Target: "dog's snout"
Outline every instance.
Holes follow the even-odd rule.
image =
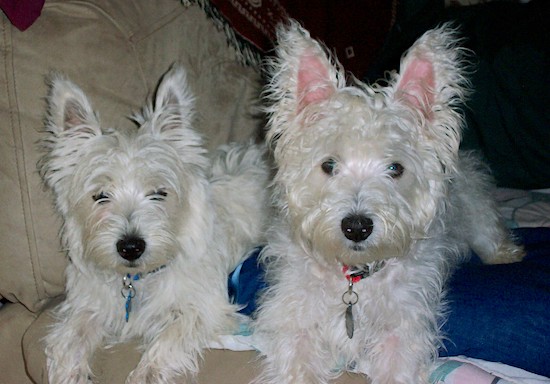
[[[357,215],[355,214],[347,216],[342,220],[341,225],[341,229],[346,238],[357,243],[365,240],[372,234],[373,228],[373,220],[363,215]]]
[[[117,242],[117,250],[120,256],[125,259],[129,261],[133,261],[137,259],[142,255],[145,250],[146,246],[146,242],[142,239],[138,237],[134,236],[127,236]]]

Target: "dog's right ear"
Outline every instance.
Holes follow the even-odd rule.
[[[49,93],[47,99],[47,129],[55,135],[59,135],[65,132],[70,132],[71,135],[95,136],[101,134],[101,131],[98,119],[94,112],[88,99],[82,90],[77,86],[60,74],[52,74],[49,79]]]
[[[298,113],[307,106],[321,102],[327,99],[336,91],[338,84],[338,71],[334,67],[325,48],[310,36],[309,32],[302,27],[295,20],[291,20],[286,24],[279,25],[277,31],[277,45],[274,59],[267,61],[267,71],[271,78],[268,88],[268,93],[274,101],[287,101],[292,112]]]
[[[266,88],[265,96],[269,103],[267,111],[270,115],[270,131],[271,137],[279,137],[285,130],[291,126],[295,129],[300,125],[301,115],[312,113],[314,109],[335,94],[345,80],[339,64],[329,55],[327,50],[318,42],[312,38],[307,30],[300,26],[298,22],[291,20],[286,24],[279,26],[277,32],[277,45],[274,57],[266,61],[266,71],[269,77],[269,82]]]
[[[44,136],[38,144],[43,154],[37,165],[40,174],[45,184],[54,190],[58,198],[58,205],[64,214],[67,209],[65,196],[71,189],[69,182],[74,174],[75,165],[79,163],[83,148],[94,138],[101,136],[102,132],[97,118],[86,96],[80,88],[67,79],[63,75],[54,73],[48,78],[49,92],[47,98],[47,112],[45,122],[45,129],[48,134]]]

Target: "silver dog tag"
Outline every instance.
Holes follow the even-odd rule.
[[[353,337],[354,331],[353,306],[355,304],[358,302],[358,295],[353,289],[353,280],[354,279],[350,278],[348,284],[348,290],[342,295],[342,299],[343,303],[347,306],[345,313],[345,322],[346,330],[347,334],[350,339]]]
[[[354,329],[353,308],[352,310],[353,305],[350,302],[350,305],[349,303],[345,312],[345,320],[346,330],[347,334],[350,339],[353,337],[354,331]]]

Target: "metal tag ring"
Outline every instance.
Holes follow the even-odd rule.
[[[135,297],[136,292],[135,288],[131,285],[122,288],[121,291],[122,296],[126,299]],[[127,294],[125,294],[125,291],[127,291]]]
[[[349,305],[355,305],[358,301],[358,295],[355,291],[351,291],[347,290],[349,291],[344,292],[342,296],[342,300],[344,304]]]

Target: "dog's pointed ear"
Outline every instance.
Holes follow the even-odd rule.
[[[186,71],[180,64],[174,64],[161,79],[154,96],[154,100],[149,102],[140,113],[133,114],[133,119],[139,124],[141,133],[151,135],[157,139],[168,142],[171,146],[177,150],[183,162],[198,164],[201,167],[206,167],[208,162],[204,156],[206,150],[203,146],[203,137],[193,129],[195,117],[195,100],[188,84]]]
[[[102,133],[97,116],[94,112],[88,99],[82,90],[61,74],[52,72],[47,79],[49,87],[47,99],[47,112],[45,122],[45,129],[48,134],[44,136],[38,144],[43,154],[38,163],[38,169],[46,185],[55,190],[57,195],[67,194],[71,190],[70,181],[74,173],[74,167],[80,160],[83,150],[92,139],[100,137]]]
[[[267,102],[266,111],[270,117],[267,138],[273,145],[289,128],[298,129],[301,124],[301,120],[318,112],[324,101],[329,100],[337,91],[340,86],[344,76],[339,65],[322,45],[311,37],[308,31],[301,27],[299,23],[290,19],[286,24],[279,25],[277,29],[277,43],[274,56],[266,60],[265,70],[269,78],[264,95]]]
[[[335,91],[336,87],[330,76],[330,66],[326,57],[313,49],[309,49],[301,54],[299,58],[298,70],[296,74],[296,88],[297,112],[309,105],[320,102],[329,98]]]
[[[326,49],[310,36],[309,32],[300,26],[298,22],[291,20],[286,24],[279,25],[277,29],[277,44],[274,57],[267,61],[266,71],[271,78],[267,90],[268,97],[275,102],[284,102],[284,108],[290,108],[290,112],[297,114],[311,104],[316,104],[328,99],[336,92],[338,85],[338,70],[332,62]]]
[[[87,137],[101,135],[101,131],[98,119],[88,99],[82,90],[76,85],[59,73],[54,73],[49,76],[48,82],[49,84],[49,91],[47,99],[47,129],[55,135],[59,135],[70,130],[71,134],[75,134]]]
[[[153,125],[164,133],[170,133],[169,131],[173,129],[184,128],[192,128],[195,111],[195,101],[188,84],[186,72],[182,66],[176,64],[163,76],[156,92],[154,106],[154,113],[158,116],[160,124]]]
[[[458,46],[460,40],[457,36],[457,31],[448,24],[444,24],[440,27],[427,32],[415,42],[402,58],[399,71],[394,86],[394,95],[397,100],[405,104],[417,115],[422,137],[431,142],[442,163],[447,169],[452,168],[457,156],[463,128],[463,119],[461,108],[468,93],[468,82],[465,77],[464,60],[465,50]]]
[[[298,22],[291,20],[285,25],[279,25],[277,31],[277,45],[275,58],[268,63],[268,73],[272,76],[268,92],[275,98],[285,97],[291,104],[294,113],[298,113],[306,107],[312,104],[316,104],[328,99],[336,92],[338,83],[337,78],[337,72],[326,50],[315,40],[310,36],[309,32],[300,26]]]
[[[435,70],[432,62],[425,58],[413,57],[402,64],[401,72],[401,76],[397,86],[398,94],[401,98],[416,109],[420,110],[426,116],[431,115],[431,109],[435,100]]]

